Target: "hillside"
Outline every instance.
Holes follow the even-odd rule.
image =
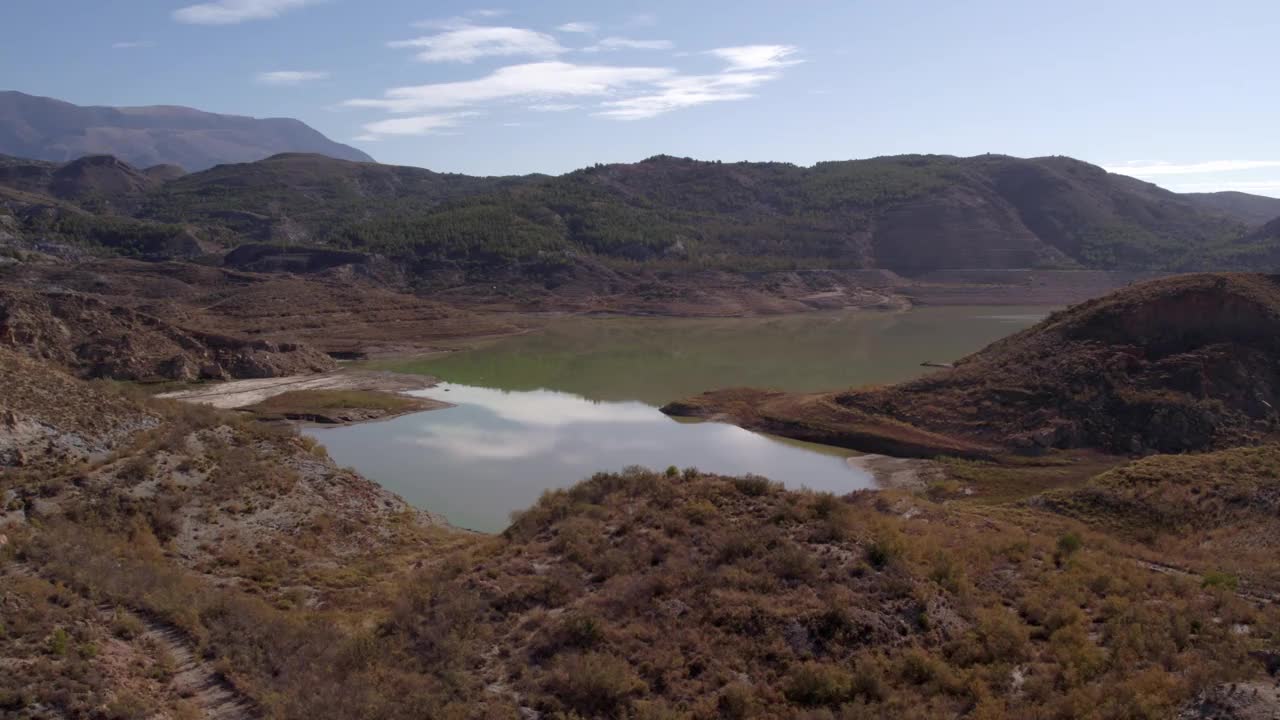
[[[1234,191],[1206,193],[1184,193],[1183,196],[1198,205],[1215,211],[1252,226],[1258,226],[1280,216],[1280,199]]]
[[[957,361],[954,367],[900,385],[802,396],[751,390],[718,390],[664,408],[669,414],[726,418],[751,428],[873,452],[917,456],[949,455],[991,457],[1007,453],[1042,453],[1054,448],[1094,448],[1113,453],[1182,452],[1251,443],[1271,434],[1280,416],[1280,371],[1273,360],[1280,351],[1280,277],[1259,275],[1195,274],[1142,283],[1054,314],[1041,323]]]
[[[7,159],[0,163],[0,189],[59,200],[95,216],[149,223],[128,231],[151,237],[164,228],[183,228],[207,247],[261,242],[359,252],[387,258],[412,285],[435,290],[470,283],[517,282],[558,286],[557,276],[615,270],[688,271],[886,270],[918,278],[939,270],[1045,269],[1129,271],[1272,268],[1279,260],[1265,256],[1275,243],[1246,239],[1249,226],[1187,197],[1068,158],[901,156],[819,164],[809,168],[779,163],[714,163],[660,156],[639,163],[591,167],[565,175],[483,178],[291,153],[185,175],[165,166],[143,170],[107,157],[87,158],[63,165]],[[162,242],[146,238],[108,238],[115,252],[155,255]],[[92,244],[98,232],[54,226],[57,235]]]
[[[276,210],[250,200],[246,207],[300,227],[313,242],[377,251],[421,263],[531,263],[534,259],[588,253],[615,263],[735,269],[882,268],[910,275],[940,268],[1084,267],[1114,269],[1172,269],[1193,250],[1243,236],[1244,225],[1201,210],[1172,192],[1066,158],[906,156],[819,164],[809,169],[780,163],[710,163],[660,156],[637,164],[598,166],[555,178],[531,178],[485,187],[453,178],[445,192],[403,197],[376,186],[361,186],[365,206],[390,201],[392,207],[370,214],[346,213],[336,223],[319,224],[333,215],[307,215],[316,196],[297,181],[279,180],[286,166],[302,165],[303,159],[277,159],[271,168],[247,167],[185,177],[160,194],[152,216],[168,222],[195,215],[214,220],[231,205],[195,188],[243,183],[239,194],[271,197]],[[330,174],[346,177],[351,171],[328,161],[308,159],[311,177],[322,164]]]
[[[488,178],[438,173],[419,168],[346,161],[321,155],[292,153],[276,155],[256,162],[225,165],[174,179],[149,197],[143,216],[167,222],[200,222],[227,227],[247,239],[334,244],[337,228],[368,222],[399,222],[426,212],[445,201],[490,192],[521,182],[523,178]]]
[[[210,113],[190,108],[171,106],[125,107],[78,106],[64,101],[12,91],[0,91],[0,153],[55,162],[66,162],[87,155],[113,155],[134,166],[175,165],[192,172],[225,163],[250,162],[282,152],[312,152],[355,161],[372,162],[372,158],[357,149],[334,142],[298,120],[283,118],[262,119]]]
[[[49,361],[83,376],[129,380],[177,380],[184,381],[266,377],[316,372],[334,368],[333,360],[321,352],[293,343],[274,343],[180,328],[154,317],[126,308],[109,305],[94,297],[64,292],[45,292],[4,289],[0,291],[0,345]]]

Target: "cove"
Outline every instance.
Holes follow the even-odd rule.
[[[494,533],[506,527],[512,512],[528,508],[546,489],[566,487],[598,471],[617,471],[629,465],[691,467],[722,474],[760,474],[790,486],[844,493],[873,486],[869,475],[846,464],[850,451],[770,437],[725,424],[678,421],[657,411],[665,402],[719,387],[752,386],[805,392],[900,381],[929,372],[922,361],[950,362],[1044,318],[1048,307],[940,307],[897,313],[846,311],[750,319],[560,318],[534,333],[487,342],[472,349],[436,357],[381,363],[379,367],[434,375],[446,382],[416,394],[452,403],[454,407],[367,424],[306,430],[341,464],[351,466],[420,507],[442,515],[457,526]]]

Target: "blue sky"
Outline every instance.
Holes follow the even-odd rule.
[[[1280,4],[1272,0],[1204,2],[1126,0],[1061,2],[755,0],[679,2],[426,2],[422,0],[128,0],[6,0],[6,41],[0,45],[0,86],[84,104],[182,104],[220,113],[298,117],[336,140],[356,145],[381,161],[471,174],[558,173],[597,162],[633,161],[661,153],[705,159],[811,162],[911,152],[1074,156],[1182,190],[1238,189],[1280,197],[1280,96],[1274,38],[1280,37]]]

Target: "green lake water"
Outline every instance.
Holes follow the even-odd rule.
[[[502,530],[512,512],[530,506],[545,489],[567,486],[599,470],[618,470],[628,465],[695,467],[716,473],[765,475],[790,486],[844,492],[872,486],[871,479],[845,462],[849,452],[765,436],[720,423],[685,423],[662,415],[656,407],[671,400],[722,387],[751,386],[797,391],[818,391],[905,380],[930,371],[921,362],[950,362],[1040,320],[1050,307],[929,307],[902,313],[847,311],[752,319],[562,318],[534,333],[488,342],[474,349],[430,358],[379,364],[386,369],[432,374],[445,382],[419,394],[450,402],[456,407],[399,417],[390,421],[307,431],[326,445],[336,462],[353,467],[419,506],[445,516],[456,525],[484,531]]]

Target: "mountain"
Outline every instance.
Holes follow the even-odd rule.
[[[1280,198],[1275,198],[1232,191],[1207,193],[1184,193],[1183,197],[1202,207],[1222,214],[1252,226],[1260,225],[1272,219],[1280,216]]]
[[[1054,314],[1041,323],[956,362],[955,367],[892,387],[857,389],[807,396],[742,389],[711,392],[664,408],[673,415],[730,418],[746,426],[788,436],[866,451],[909,456],[951,455],[994,458],[1007,453],[1042,453],[1054,448],[1092,448],[1111,453],[1188,452],[1253,443],[1269,435],[1280,420],[1280,370],[1273,361],[1280,349],[1280,275],[1202,273],[1167,278],[1139,284]]]
[[[1249,269],[1260,248],[1246,238],[1248,226],[1185,196],[1069,158],[960,157],[912,155],[823,163],[808,168],[782,163],[722,163],[658,156],[638,163],[594,166],[561,176],[477,177],[342,160],[310,153],[282,153],[255,162],[227,164],[185,175],[170,167],[138,170],[125,163],[93,158],[66,165],[0,158],[0,187],[52,196],[86,210],[171,226],[192,226],[228,247],[254,241],[300,245],[381,255],[425,286],[548,276],[589,262],[615,269],[764,271],[883,269],[914,277],[938,270],[1042,269],[1158,270]]]
[[[414,169],[347,164],[314,156],[285,155],[257,163],[222,167],[182,177],[156,192],[145,216],[167,222],[198,220],[245,231],[246,225],[282,228],[310,242],[449,263],[508,261],[589,254],[614,262],[735,269],[882,268],[913,275],[945,268],[1028,268],[1175,269],[1196,259],[1191,255],[1241,237],[1246,227],[1159,187],[1067,158],[905,156],[823,163],[810,168],[780,163],[719,163],[660,156],[638,163],[596,166],[557,177],[473,178]],[[261,229],[245,233],[261,239]]]
[[[134,166],[175,165],[192,172],[225,163],[251,162],[282,152],[312,152],[360,162],[372,162],[372,158],[357,149],[334,142],[298,120],[285,118],[264,119],[211,113],[179,106],[118,107],[79,106],[63,101],[11,91],[0,91],[0,153],[61,163],[87,155],[111,154]]]

